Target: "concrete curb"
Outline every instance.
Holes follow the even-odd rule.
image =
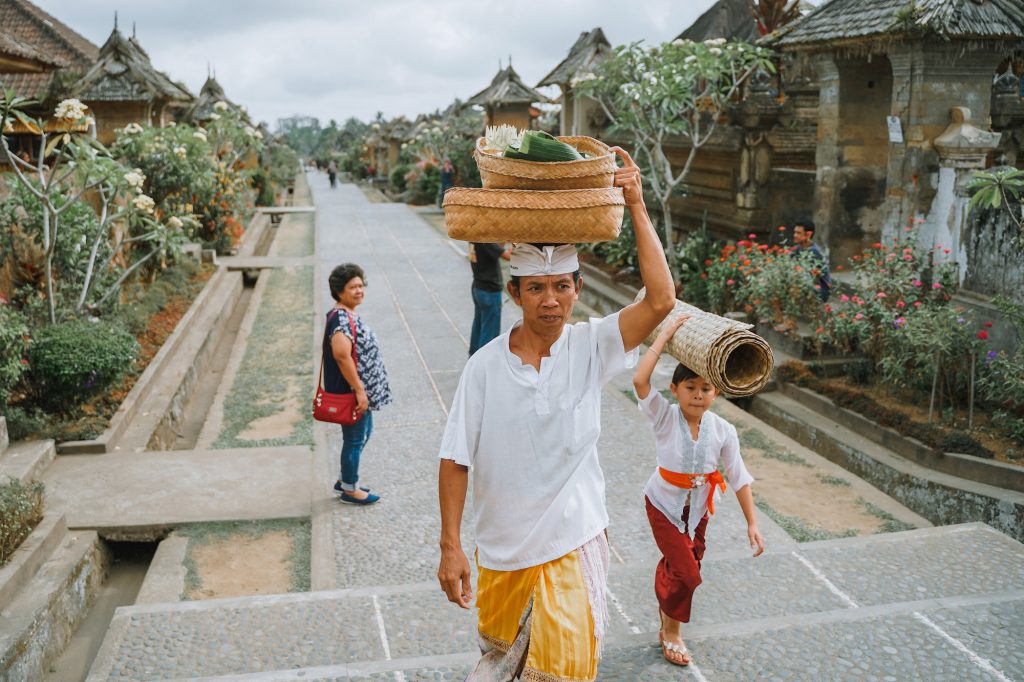
[[[23,482],[40,478],[45,470],[55,458],[56,452],[53,440],[27,441],[13,443],[4,451],[0,451],[0,482],[12,477]]]
[[[178,602],[185,590],[186,569],[184,563],[189,541],[187,537],[171,534],[160,543],[147,571],[142,585],[136,597],[135,604],[148,604]]]
[[[334,495],[328,484],[333,474],[328,462],[328,424],[313,421],[314,442],[312,463],[311,510],[311,590],[332,590],[337,588],[335,557],[336,551],[333,529]],[[320,259],[321,245],[319,225],[320,211],[314,215],[314,291],[313,332],[311,342],[311,351],[314,358],[320,357],[324,321],[319,312],[326,306],[320,285],[324,273]],[[320,364],[315,362],[310,386],[315,386],[319,378]],[[301,180],[312,197],[312,191],[303,173]]]

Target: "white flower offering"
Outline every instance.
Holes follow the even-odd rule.
[[[524,132],[511,125],[503,124],[499,126],[490,126],[485,129],[483,152],[498,156],[502,156],[507,146],[518,150],[522,143]]]

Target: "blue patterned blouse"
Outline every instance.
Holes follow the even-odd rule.
[[[377,410],[393,401],[384,364],[375,333],[358,315],[351,315],[341,308],[333,308],[327,315],[326,330],[323,344],[324,366],[324,389],[331,393],[351,393],[351,388],[343,376],[331,352],[330,341],[335,333],[341,332],[351,340],[352,336],[349,319],[354,323],[356,334],[355,348],[358,374],[365,387],[370,410]]]

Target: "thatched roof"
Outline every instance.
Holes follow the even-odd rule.
[[[0,72],[0,87],[13,90],[17,95],[46,100],[59,67],[84,71],[98,58],[99,48],[64,24],[27,0],[0,0],[0,35],[5,39],[0,51],[6,50],[16,56],[38,62],[47,68],[42,72]]]
[[[475,104],[483,106],[520,103],[531,104],[536,102],[545,103],[549,100],[544,95],[524,84],[520,77],[510,65],[499,71],[488,87],[467,100],[467,104]]]
[[[222,101],[226,103],[230,109],[244,113],[239,106],[227,98],[224,89],[212,74],[206,80],[192,106],[184,117],[188,120],[197,123],[204,123],[211,120],[211,114],[215,113],[214,105],[218,102]]]
[[[916,0],[912,4],[890,0],[831,0],[800,20],[781,29],[775,34],[766,38],[766,42],[777,46],[798,49],[827,43],[834,44],[869,41],[879,37],[902,37],[933,36],[948,40],[1021,40],[1024,35],[1024,4],[1019,0]]]
[[[589,71],[607,54],[611,52],[611,46],[600,26],[588,32],[582,32],[577,40],[570,49],[568,55],[546,76],[538,83],[537,87],[569,84],[576,75],[583,71]]]
[[[756,22],[751,12],[751,0],[719,0],[692,24],[675,38],[702,42],[706,40],[724,38],[730,40],[739,40],[751,42],[759,38]]]
[[[86,101],[141,101],[168,100],[176,102],[190,102],[193,98],[191,94],[175,83],[165,74],[153,67],[148,56],[135,40],[126,39],[116,27],[100,50],[99,59],[72,88],[77,96]]]

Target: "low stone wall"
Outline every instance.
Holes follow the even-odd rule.
[[[982,521],[1020,541],[1024,541],[1024,494],[970,481],[948,474],[931,470],[894,453],[868,439],[864,428],[852,431],[783,396],[763,394],[751,399],[749,411],[760,419],[863,479],[937,525],[945,525]]]
[[[1018,492],[1024,492],[1024,467],[964,454],[938,451],[913,438],[905,436],[893,429],[882,426],[855,412],[837,405],[827,397],[812,390],[787,383],[781,383],[781,390],[786,395],[819,414],[856,432],[884,447],[925,467],[965,479]]]
[[[4,617],[0,619],[0,682],[19,682],[42,679],[52,663],[66,647],[76,629],[85,617],[104,579],[110,557],[95,532],[79,531],[73,536],[65,535],[65,542],[12,602],[4,605]]]

